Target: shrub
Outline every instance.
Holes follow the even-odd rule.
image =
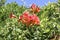
[[[51,3],[51,4],[49,4],[48,5],[41,8],[38,7],[34,4],[33,8],[31,7],[31,8],[27,8],[23,6],[19,6],[16,3],[11,3],[11,4],[2,5],[2,6],[0,6],[0,40],[50,40],[50,39],[55,39],[55,40],[58,40],[60,34],[60,11],[59,11],[60,9],[59,9],[60,7],[56,5],[58,5],[58,3],[56,4],[56,3]],[[26,12],[26,9],[28,11],[27,13],[23,13]],[[24,19],[24,21],[26,21],[26,22],[23,22],[23,19]],[[34,5],[36,8],[34,9]],[[39,25],[36,25],[36,24],[39,24]],[[28,15],[26,16],[26,15]],[[25,18],[25,17],[27,17]],[[29,19],[29,18],[31,18]],[[32,22],[31,21],[32,20]],[[35,23],[35,22],[37,22]],[[39,22],[41,22],[39,23]],[[31,24],[33,24],[31,25]],[[38,9],[38,10],[37,9]],[[37,11],[36,10],[37,10]],[[28,12],[29,12],[29,13]],[[23,17],[22,17],[23,16]],[[32,17],[32,18],[31,17]],[[27,20],[27,21],[26,21]],[[26,23],[27,22],[27,23]],[[31,22],[31,23],[30,22]],[[29,25],[28,25],[29,24]],[[58,37],[58,38],[57,37]],[[57,39],[56,38],[57,38]]]

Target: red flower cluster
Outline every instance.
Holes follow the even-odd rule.
[[[12,12],[9,17],[12,18],[16,18],[16,17]]]
[[[29,14],[29,12],[24,12],[23,15],[22,14],[19,18],[19,22],[20,20],[23,24],[30,25],[36,25],[34,24],[39,25],[40,23],[40,19],[39,21],[38,15],[37,17],[34,13],[33,15]]]
[[[33,12],[36,12],[34,13],[39,12],[40,12],[40,8],[34,4],[32,4],[31,8]]]
[[[27,11],[26,11],[20,16],[19,17],[18,22],[22,22],[22,23],[27,25],[25,26],[34,25],[39,25],[40,23],[40,21],[37,15],[36,17],[36,14],[31,14]],[[32,4],[31,8],[34,13],[37,12],[41,11],[40,10],[40,8],[34,4]],[[9,17],[12,18],[16,18],[16,17],[12,12]]]

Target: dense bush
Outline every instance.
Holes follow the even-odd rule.
[[[1,4],[0,7],[0,40],[50,40],[51,39],[58,40],[60,35],[60,10],[59,12],[60,8],[60,2],[59,1],[56,3],[49,3],[48,5],[41,8],[40,7],[40,12],[39,12],[35,14],[39,17],[40,21],[40,25],[35,25],[28,27],[20,22],[20,23],[16,20],[18,20],[20,15],[22,15],[23,12],[27,10],[30,12],[32,12],[28,10],[31,8],[27,8],[23,6],[19,6],[15,3],[7,4],[5,5]],[[13,19],[9,18],[9,16],[12,12],[15,16],[16,15],[17,18],[11,18]]]

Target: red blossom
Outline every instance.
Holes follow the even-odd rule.
[[[33,21],[32,22],[32,23],[38,25],[40,24],[40,19],[39,21],[38,15],[37,17],[34,13],[32,16]]]
[[[36,9],[36,12],[40,12],[40,8],[38,6]]]
[[[35,12],[40,12],[40,8],[34,4],[32,4],[31,7],[32,11]]]
[[[19,21],[20,21],[24,24],[29,25],[33,24],[31,25],[39,25],[40,24],[40,20],[39,20],[38,16],[37,16],[34,14],[32,15],[27,12],[24,12],[23,15],[20,16]]]
[[[32,3],[31,8],[34,12],[36,8],[36,6],[37,5],[33,4]]]

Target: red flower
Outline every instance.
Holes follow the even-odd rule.
[[[36,12],[40,12],[40,8],[34,4],[32,4],[31,7],[32,11],[36,13]]]
[[[31,8],[34,12],[36,8],[36,6],[37,5],[33,4],[32,3]]]
[[[32,19],[32,24],[34,24],[39,25],[40,23],[40,19],[39,21],[38,15],[37,17],[34,13],[32,16],[33,21]]]
[[[29,16],[29,12],[24,12],[22,16],[24,17],[22,18],[28,17]]]
[[[24,12],[22,16],[23,16],[22,23],[27,24],[25,25],[29,25],[30,20],[29,16],[29,12]]]
[[[36,9],[36,12],[40,12],[40,8],[38,6]]]
[[[12,18],[16,18],[16,17],[12,12],[9,17]]]
[[[21,19],[21,21],[22,21],[28,20],[26,18],[28,17],[29,13],[30,12],[24,12],[23,15],[22,14],[19,18],[19,23]],[[24,19],[25,20],[23,20],[23,19]]]
[[[19,22],[20,20],[24,25],[25,23],[27,27],[28,26],[32,24],[33,25],[39,25],[40,23],[40,19],[39,21],[38,15],[37,17],[34,13],[33,15],[29,14],[29,12],[24,12],[23,15],[22,14],[19,18]]]

